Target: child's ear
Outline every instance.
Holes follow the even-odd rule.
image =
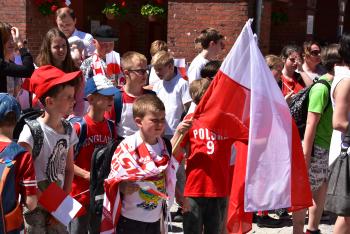
[[[53,98],[51,97],[46,97],[44,101],[45,101],[45,106],[49,106],[53,104]]]
[[[135,117],[134,120],[137,126],[140,128],[142,127],[142,118],[138,117]]]

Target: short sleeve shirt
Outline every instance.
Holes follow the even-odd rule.
[[[308,111],[316,113],[321,114],[320,120],[317,126],[315,138],[315,144],[325,149],[329,149],[332,135],[332,116],[333,112],[329,95],[329,90],[324,84],[318,83],[311,88],[309,95],[309,100]],[[332,82],[327,80],[327,76],[321,76],[320,79],[329,81],[330,86]]]
[[[43,145],[39,154],[34,161],[35,172],[38,186],[41,190],[45,190],[47,185],[52,182],[56,182],[60,187],[63,187],[64,183],[66,163],[69,148],[77,143],[78,139],[75,131],[73,129],[70,135],[57,133],[56,131],[44,123],[39,116],[38,120],[43,131],[44,137]],[[24,125],[23,129],[20,135],[18,142],[24,142],[28,144],[33,149],[34,140],[29,128],[27,125]]]
[[[179,73],[169,81],[161,80],[154,85],[153,90],[162,101],[164,103],[166,111],[166,122],[165,135],[173,135],[177,127],[181,120],[181,117],[184,111],[184,104],[191,102],[192,100],[189,93],[189,86],[188,82],[181,77]]]

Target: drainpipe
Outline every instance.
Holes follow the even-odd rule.
[[[261,29],[261,20],[263,4],[263,0],[256,0],[256,34],[259,40],[260,37]]]

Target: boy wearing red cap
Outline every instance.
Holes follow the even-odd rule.
[[[72,113],[75,101],[74,96],[75,92],[75,88],[81,75],[80,71],[69,73],[65,73],[57,68],[50,65],[37,68],[32,75],[30,81],[30,91],[36,95],[34,102],[40,100],[44,108],[44,112],[41,116],[34,120],[28,121],[21,133],[18,142],[30,152],[32,153],[39,194],[47,188],[53,181],[67,193],[71,191],[72,182],[74,174],[73,157],[73,147],[78,141],[77,136],[70,123],[62,117]],[[24,210],[25,228],[26,233],[67,233],[67,228],[60,223],[54,220],[50,214],[42,207],[38,206],[34,211]]]

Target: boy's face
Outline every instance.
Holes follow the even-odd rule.
[[[155,66],[154,68],[155,72],[160,79],[168,81],[172,79],[174,75],[174,65],[172,64],[166,64],[168,65],[160,66]]]
[[[69,114],[73,113],[73,109],[75,102],[75,95],[74,97],[75,92],[75,88],[72,86],[66,86],[54,97],[48,97],[47,103],[47,107],[54,111],[63,116],[69,115]]]
[[[89,97],[89,102],[92,107],[93,105],[94,110],[98,110],[102,112],[109,111],[112,109],[113,104],[113,100],[114,96],[113,95],[109,96],[105,96],[98,93],[94,93],[93,96],[92,94],[90,99]]]
[[[75,20],[69,16],[65,17],[63,19],[59,17],[56,20],[57,26],[59,29],[59,30],[63,32],[68,39],[71,36],[75,30],[76,20]]]
[[[95,39],[93,41],[95,46],[97,50],[98,55],[103,58],[105,58],[106,54],[107,54],[113,51],[114,47],[114,41],[99,41]]]
[[[126,76],[126,81],[133,85],[141,86],[142,87],[145,85],[148,74],[147,71],[148,71],[147,62],[139,59],[132,60],[133,64],[129,69],[124,70],[124,72]]]
[[[143,118],[137,117],[136,116],[135,121],[139,128],[142,134],[142,135],[146,138],[144,139],[147,143],[152,142],[158,137],[159,137],[163,134],[165,126],[165,114],[164,110],[159,112],[147,112],[145,116]]]

